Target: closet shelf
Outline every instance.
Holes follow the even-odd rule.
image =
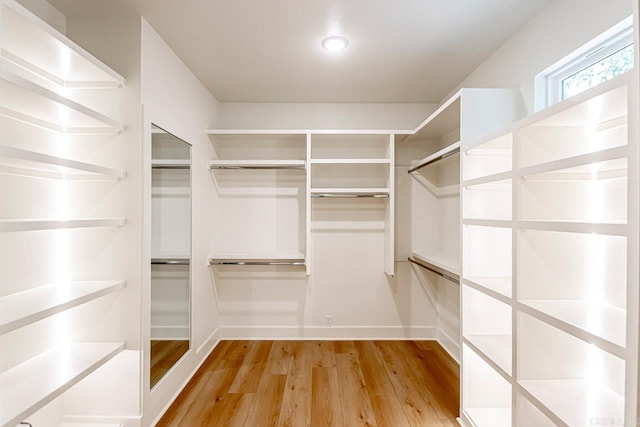
[[[599,384],[591,384],[585,380],[561,379],[557,380],[520,380],[520,386],[526,391],[525,396],[545,413],[544,408],[553,413],[568,426],[586,426],[591,424],[588,408],[598,409],[598,417],[606,418],[623,419],[624,415],[624,401],[623,397]]]
[[[410,174],[418,170],[451,156],[460,153],[460,141],[459,141],[442,149],[413,164],[412,165],[408,172]]]
[[[463,218],[462,224],[468,226],[490,227],[505,228],[511,228],[513,222],[510,220],[497,220],[477,219],[473,219]]]
[[[191,161],[188,159],[153,159],[151,163],[153,169],[191,169]]]
[[[418,126],[413,133],[400,140],[403,141],[410,141],[422,139],[438,139],[460,128],[460,107],[461,91],[458,91]]]
[[[424,256],[412,251],[409,261],[433,272],[454,283],[459,284],[460,278],[460,269],[457,263],[452,260],[445,260],[441,258]]]
[[[126,225],[126,220],[122,218],[111,218],[109,219],[81,219],[59,220],[46,219],[0,220],[0,232],[34,231],[39,230],[64,229],[81,228],[114,227],[120,227]]]
[[[506,172],[503,172],[495,174],[480,177],[472,179],[465,181],[463,181],[462,186],[465,187],[470,187],[480,185],[508,180],[512,178],[512,174],[511,170]]]
[[[94,282],[73,282],[66,284],[48,285],[0,297],[0,334],[4,334],[79,305],[83,304],[124,288],[125,281],[96,281]]]
[[[313,188],[310,190],[312,198],[389,198],[389,188]]]
[[[103,134],[118,134],[124,130],[124,126],[116,121],[104,115],[8,71],[0,68],[0,92],[2,96],[0,104],[0,115],[34,126],[61,133],[98,135]]]
[[[626,310],[610,305],[596,302],[592,304],[583,300],[521,300],[519,306],[520,310],[540,320],[550,324],[568,333],[586,341],[596,343],[608,351],[624,359],[626,336]]]
[[[607,235],[627,236],[628,225],[624,222],[594,223],[567,221],[538,221],[520,220],[517,223],[519,229],[524,229],[548,231],[584,233],[591,233]]]
[[[210,170],[225,169],[299,169],[306,170],[306,161],[302,160],[214,160],[210,162]]]
[[[305,266],[306,261],[304,255],[300,254],[278,254],[276,255],[229,255],[225,256],[221,255],[217,255],[209,259],[209,266],[224,265],[243,265],[282,266]]]
[[[377,164],[390,165],[390,159],[386,158],[335,158],[337,159],[329,158],[324,158],[322,159],[311,159],[311,164],[323,165],[321,164],[330,165],[358,165],[373,164]]]
[[[71,387],[106,363],[124,349],[124,343],[74,343],[54,348],[36,356],[0,374],[0,427],[13,427],[59,396]]]
[[[81,422],[82,423],[76,422],[64,422],[60,424],[59,423],[58,427],[124,427],[124,424],[118,423],[105,423],[93,422],[89,423]]]
[[[2,49],[0,53],[1,57],[47,80],[64,87],[75,88],[115,88],[124,85],[126,81],[123,77],[72,41],[64,35],[35,17],[23,7],[15,3],[2,4],[2,9],[0,25],[2,29]]]
[[[518,172],[518,176],[528,177],[555,172],[566,176],[566,180],[591,180],[609,177],[612,172],[623,170],[626,178],[626,160],[629,150],[627,145],[594,152],[535,165],[522,168]],[[614,173],[614,177],[618,177],[619,174]],[[620,160],[615,163],[614,160]]]
[[[478,427],[511,427],[511,409],[507,408],[466,408],[465,412],[468,418]]]
[[[486,359],[499,367],[503,371],[502,375],[509,381],[512,374],[512,335],[464,335],[467,344],[474,348],[480,354]]]
[[[74,180],[102,178],[119,180],[126,177],[126,173],[118,170],[92,164],[72,160],[49,155],[8,146],[0,145],[0,156],[18,161],[0,166],[0,173],[5,173],[43,178],[56,179],[70,179]],[[36,169],[31,166],[35,163],[39,167]],[[79,171],[85,173],[78,173],[72,171]]]
[[[512,277],[470,277],[464,276],[464,283],[478,290],[507,304],[511,305],[512,303],[511,299],[512,293]]]

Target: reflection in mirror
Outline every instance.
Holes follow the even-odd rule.
[[[190,292],[191,226],[191,145],[156,126],[152,124],[152,149],[151,260],[151,328],[150,332],[151,342],[150,385],[152,389],[158,382],[187,351],[190,344]]]

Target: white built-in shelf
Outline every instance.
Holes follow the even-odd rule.
[[[0,145],[0,156],[6,159],[0,167],[0,173],[4,173],[42,178],[55,179],[70,179],[75,180],[90,179],[121,179],[125,177],[126,173],[122,171],[93,164],[81,162],[22,149],[8,146]]]
[[[153,169],[191,169],[191,160],[187,159],[152,159],[151,165]]]
[[[590,303],[583,300],[520,300],[522,305],[532,308],[526,312],[536,317],[536,312],[545,314],[602,339],[624,348],[626,340],[626,310],[610,305],[599,302]]]
[[[306,160],[214,160],[209,163],[211,170],[222,169],[291,169],[299,169],[304,170],[306,167]]]
[[[461,91],[459,91],[446,101],[434,112],[421,123],[417,127],[412,134],[411,134],[400,140],[409,141],[423,139],[438,139],[446,135],[459,130],[460,126],[460,107]]]
[[[568,232],[579,233],[591,233],[607,235],[626,236],[628,231],[627,223],[620,221],[611,221],[607,223],[593,223],[585,222],[563,221],[538,221],[520,220],[518,223],[518,228],[523,229],[546,231]],[[466,223],[471,221],[464,221]]]
[[[457,154],[460,152],[460,140],[422,159],[412,163],[410,169],[409,167],[408,173],[412,173],[418,170],[435,163]]]
[[[124,343],[74,343],[54,348],[38,355],[0,374],[0,427],[13,427],[59,396],[71,387],[106,363],[124,349]]]
[[[110,218],[108,219],[74,219],[64,220],[42,219],[29,219],[7,220],[0,220],[0,232],[8,232],[29,231],[59,229],[86,228],[109,227],[120,227],[126,225],[126,220],[122,218]]]
[[[125,281],[97,281],[95,282],[75,282],[44,286],[1,297],[0,298],[0,334],[4,334],[55,314],[96,299],[125,287]]]
[[[452,259],[446,259],[442,257],[425,255],[416,252],[412,252],[411,257],[425,268],[433,271],[438,274],[443,274],[454,279],[459,283],[460,273],[460,262]]]
[[[34,126],[57,132],[72,134],[89,134],[93,135],[106,134],[117,134],[124,130],[124,125],[102,114],[8,71],[4,70],[0,67],[0,90],[3,95],[0,101],[0,115]]]
[[[389,194],[389,188],[311,188],[310,192],[312,198],[388,198]]]
[[[511,409],[507,408],[466,408],[465,412],[468,418],[474,423],[475,427],[511,427]]]
[[[311,159],[310,162],[317,165],[356,165],[377,164],[390,165],[390,159],[386,158],[345,158],[339,159],[325,158],[321,159]]]
[[[465,335],[465,339],[487,358],[503,370],[507,375],[512,376],[512,335]]]
[[[495,174],[480,177],[465,181],[463,181],[462,186],[465,187],[471,187],[476,186],[483,185],[496,182],[504,181],[512,178],[512,174],[511,170],[506,172],[503,172]]]
[[[298,253],[296,254],[217,254],[209,258],[209,266],[222,265],[251,265],[274,266],[305,266],[305,255]]]
[[[541,405],[554,414],[568,426],[587,426],[592,424],[592,417],[599,419],[624,419],[624,401],[623,397],[599,384],[591,384],[585,380],[559,379],[557,380],[521,380],[520,385],[535,399],[529,399],[537,405]]]
[[[512,294],[512,277],[471,277],[465,277],[465,281],[469,282],[475,289],[482,291],[486,289],[504,297],[511,298]],[[504,301],[504,298],[497,298]],[[495,296],[492,293],[491,296]]]
[[[46,80],[64,87],[75,88],[116,88],[126,83],[124,78],[61,33],[57,31],[16,3],[12,2],[2,5],[0,26],[2,30],[2,48],[0,52],[0,57],[4,60],[12,63]]]
[[[524,176],[528,179],[545,179],[545,174],[547,180],[551,179],[569,181],[588,181],[602,179],[623,177],[627,177],[627,163],[626,158],[629,151],[628,146],[620,146],[597,152],[584,154],[531,166],[521,168],[518,172],[519,176]]]
[[[186,255],[182,256],[153,256],[151,259],[151,265],[181,265],[186,266],[190,265],[190,257]]]

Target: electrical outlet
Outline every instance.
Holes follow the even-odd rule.
[[[328,315],[328,313],[325,317],[325,326],[327,327],[331,327],[333,323],[333,320],[332,315]]]

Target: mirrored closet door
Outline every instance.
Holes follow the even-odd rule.
[[[152,193],[151,216],[152,229],[151,238],[151,328],[150,332],[151,342],[150,385],[152,389],[187,351],[190,345],[190,290],[191,276],[190,271],[191,249],[191,145],[158,127],[152,124]]]

